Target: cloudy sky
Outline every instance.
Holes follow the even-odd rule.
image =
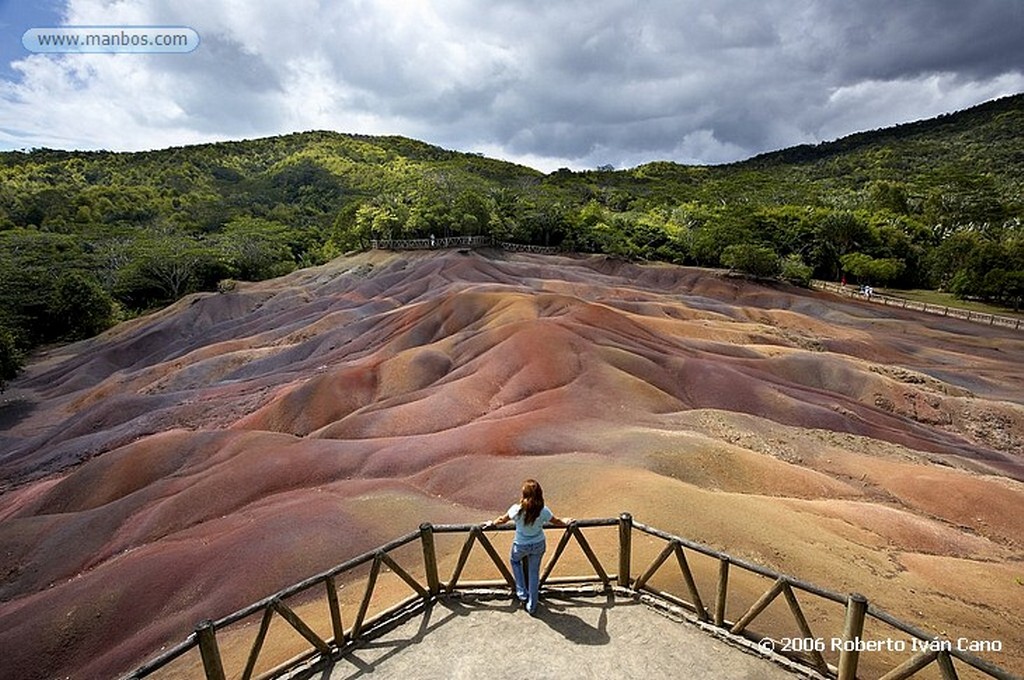
[[[761,152],[951,112],[1024,89],[1024,2],[1013,0],[421,0],[0,0],[0,150],[37,147],[134,150],[318,129],[409,136],[456,150],[481,152],[546,170],[611,165],[622,168],[653,160],[711,164],[742,159]],[[50,55],[29,53],[21,44],[26,29],[53,26],[186,26],[198,32],[202,44],[190,54]]]

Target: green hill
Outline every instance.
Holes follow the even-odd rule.
[[[853,135],[830,143],[790,148],[723,166],[688,166],[658,161],[627,170],[559,171],[546,175],[525,167],[399,137],[374,137],[321,131],[134,153],[41,150],[0,153],[0,359],[40,343],[89,336],[116,320],[233,278],[260,280],[367,246],[370,238],[474,234],[633,258],[736,268],[755,274],[801,281],[812,275],[920,287],[943,287],[959,294],[1018,306],[1024,293],[1024,201],[1024,95],[1015,95],[939,118]],[[0,362],[0,375],[10,376],[9,363]]]

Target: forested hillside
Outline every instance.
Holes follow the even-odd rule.
[[[704,167],[655,162],[629,170],[559,171],[546,175],[524,167],[397,137],[373,137],[317,132],[138,153],[37,151],[0,153],[0,379],[11,377],[25,351],[41,343],[91,336],[116,321],[195,291],[275,276],[367,246],[371,238],[485,233],[503,239],[641,259],[661,259],[686,264],[735,267],[753,274],[805,282],[810,276],[904,286],[929,286],[1017,306],[1024,295],[1024,94],[935,119],[853,136],[835,142],[793,148],[725,166]]]

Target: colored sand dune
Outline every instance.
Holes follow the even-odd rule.
[[[11,405],[0,409],[0,480],[0,642],[11,677],[97,677],[125,671],[165,645],[181,640],[200,619],[218,617],[427,522],[486,520],[514,500],[522,477],[539,478],[556,513],[578,517],[632,513],[639,519],[839,591],[862,591],[891,612],[932,629],[1005,642],[997,664],[1024,671],[1024,570],[1024,334],[781,286],[768,287],[697,269],[635,265],[604,259],[478,253],[364,254],[225,293],[192,296],[159,313],[124,324],[98,338],[52,351],[12,387]]]

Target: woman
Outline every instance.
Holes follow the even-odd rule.
[[[510,560],[516,584],[516,594],[519,600],[525,603],[527,610],[531,615],[535,614],[539,595],[539,576],[541,559],[546,547],[545,537],[543,531],[544,524],[549,521],[553,526],[565,527],[573,520],[557,518],[545,504],[541,486],[536,480],[528,479],[523,484],[520,502],[511,506],[507,513],[489,523],[495,525],[504,524],[511,520],[515,521],[516,531],[511,551]],[[522,563],[525,558],[527,565],[527,569],[525,577]]]

